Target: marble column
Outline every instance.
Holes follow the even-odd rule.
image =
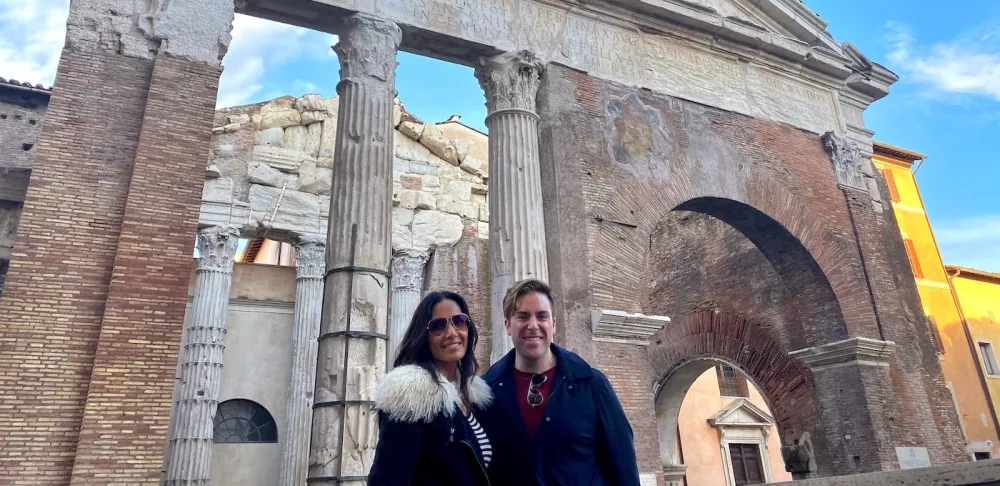
[[[311,485],[364,485],[372,462],[377,438],[377,414],[374,409],[373,390],[386,368],[391,248],[392,173],[394,150],[393,106],[395,95],[396,56],[402,35],[396,24],[363,14],[354,14],[344,19],[335,50],[341,61],[341,80],[337,87],[340,98],[328,231],[324,299],[319,344],[308,480]]]
[[[209,485],[214,423],[213,419],[218,405],[227,327],[227,316],[234,258],[239,240],[239,231],[232,227],[210,227],[200,231],[197,240],[200,257],[197,263],[191,318],[184,341],[175,402],[175,419],[167,464],[166,485]]]
[[[421,299],[424,271],[428,258],[426,253],[415,254],[401,253],[392,258],[392,300],[390,309],[391,319],[390,323],[388,365],[391,367],[396,358],[398,347],[410,323],[413,313]]]
[[[323,298],[323,277],[325,269],[325,236],[310,236],[300,237],[296,245],[298,258],[295,303],[293,320],[292,369],[286,412],[286,430],[284,434],[280,475],[282,486],[299,486],[305,484],[307,474],[311,428],[313,396],[316,372],[316,364]]]
[[[536,112],[536,96],[543,65],[532,53],[521,51],[481,59],[474,72],[485,93],[488,112],[486,122],[489,132],[489,208],[490,220],[489,253],[491,284],[491,318],[493,333],[492,361],[497,361],[511,349],[511,342],[505,331],[502,307],[503,296],[510,285],[525,278],[535,278],[547,281],[548,275],[539,162],[538,129],[539,118]]]

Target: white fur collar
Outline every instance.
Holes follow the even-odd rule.
[[[424,369],[415,365],[405,365],[388,372],[375,390],[375,402],[378,409],[389,414],[396,420],[406,422],[431,421],[439,414],[443,413],[449,417],[453,415],[458,406],[460,399],[458,387],[441,376],[432,376]],[[477,376],[471,379],[468,385],[469,400],[477,407],[484,408],[492,403],[493,397],[490,387],[484,380]]]

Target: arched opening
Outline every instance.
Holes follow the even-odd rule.
[[[693,385],[707,380],[715,383],[727,376],[711,372],[721,362],[731,367],[723,369],[734,377],[744,376],[761,395],[756,404],[747,397],[725,397],[716,383],[713,410],[699,410],[698,427],[702,435],[695,442],[714,445],[710,462],[717,467],[710,480],[702,476],[687,484],[750,484],[787,477],[780,447],[807,440],[820,464],[812,462],[810,472],[796,476],[823,475],[830,465],[823,462],[825,447],[819,405],[813,374],[805,365],[789,356],[792,351],[846,338],[848,334],[840,306],[830,282],[814,257],[792,232],[759,209],[737,201],[703,196],[677,205],[651,232],[644,273],[649,290],[642,311],[647,314],[672,316],[673,321],[652,338],[648,353],[657,382],[655,404],[661,458],[667,479],[683,477],[685,450],[679,431],[680,410]],[[755,424],[708,424],[712,420],[742,414],[755,420]]]
[[[766,398],[738,366],[716,358],[700,358],[688,362],[663,384],[655,399],[655,412],[665,478],[668,486],[686,480],[687,484],[739,486],[792,480],[791,475],[785,471],[781,455],[781,438]]]
[[[846,339],[848,334],[841,308],[830,282],[814,257],[789,230],[763,212],[744,203],[722,198],[704,197],[689,200],[677,206],[650,233],[644,278],[648,285],[644,313],[657,315],[680,316],[697,309],[722,309],[736,312],[763,325],[789,351]]]
[[[712,310],[691,312],[670,324],[654,336],[649,350],[654,370],[664,370],[654,391],[657,429],[660,447],[660,456],[667,479],[683,477],[686,469],[685,458],[691,455],[681,438],[682,406],[697,382],[712,381],[715,394],[707,393],[703,382],[696,393],[704,403],[698,412],[701,422],[695,424],[688,415],[688,433],[702,433],[695,441],[703,446],[708,442],[718,447],[714,460],[699,460],[702,465],[716,465],[717,469],[708,475],[718,480],[724,478],[737,485],[739,478],[733,475],[733,458],[725,455],[729,444],[757,444],[757,457],[763,478],[781,477],[784,466],[779,445],[786,445],[807,439],[815,449],[815,457],[820,457],[826,446],[817,433],[821,428],[819,407],[812,373],[800,362],[791,358],[763,327],[736,314]],[[731,369],[734,377],[743,377],[748,381],[746,397],[724,395],[727,368]],[[706,423],[716,415],[722,416],[731,413],[742,414],[746,417],[757,417],[753,422],[744,424],[721,421],[718,425]],[[734,449],[743,461],[753,465],[753,454]],[[706,471],[700,471],[700,479],[704,480]],[[811,472],[821,474],[822,470],[817,467]],[[718,372],[712,370],[720,365],[725,366]],[[689,479],[687,484],[702,484]],[[733,411],[725,409],[735,403]],[[731,437],[744,437],[744,442]],[[772,440],[772,434],[776,435],[779,441]]]
[[[253,401],[244,399],[232,399],[220,403],[214,418],[213,443],[274,443],[278,441],[277,425],[270,412],[261,405]]]

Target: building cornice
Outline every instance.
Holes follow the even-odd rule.
[[[837,342],[790,352],[790,356],[803,362],[813,370],[854,363],[861,365],[887,366],[890,360],[896,344],[891,341],[884,341],[861,337],[858,337]]]
[[[635,341],[643,344],[648,342],[650,338],[670,322],[670,318],[663,316],[649,316],[642,314],[634,314],[621,311],[604,309],[592,312],[592,330],[595,338],[601,338],[618,339],[626,341]]]

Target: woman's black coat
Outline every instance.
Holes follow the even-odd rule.
[[[379,440],[367,485],[373,486],[488,486],[487,473],[479,444],[466,418],[459,408],[459,392],[455,385],[439,377],[432,375],[419,366],[409,365],[396,368],[386,375],[375,394],[376,407],[379,411]],[[473,414],[481,421],[492,401],[491,389],[480,377],[474,377],[468,384],[468,399],[471,403]]]

